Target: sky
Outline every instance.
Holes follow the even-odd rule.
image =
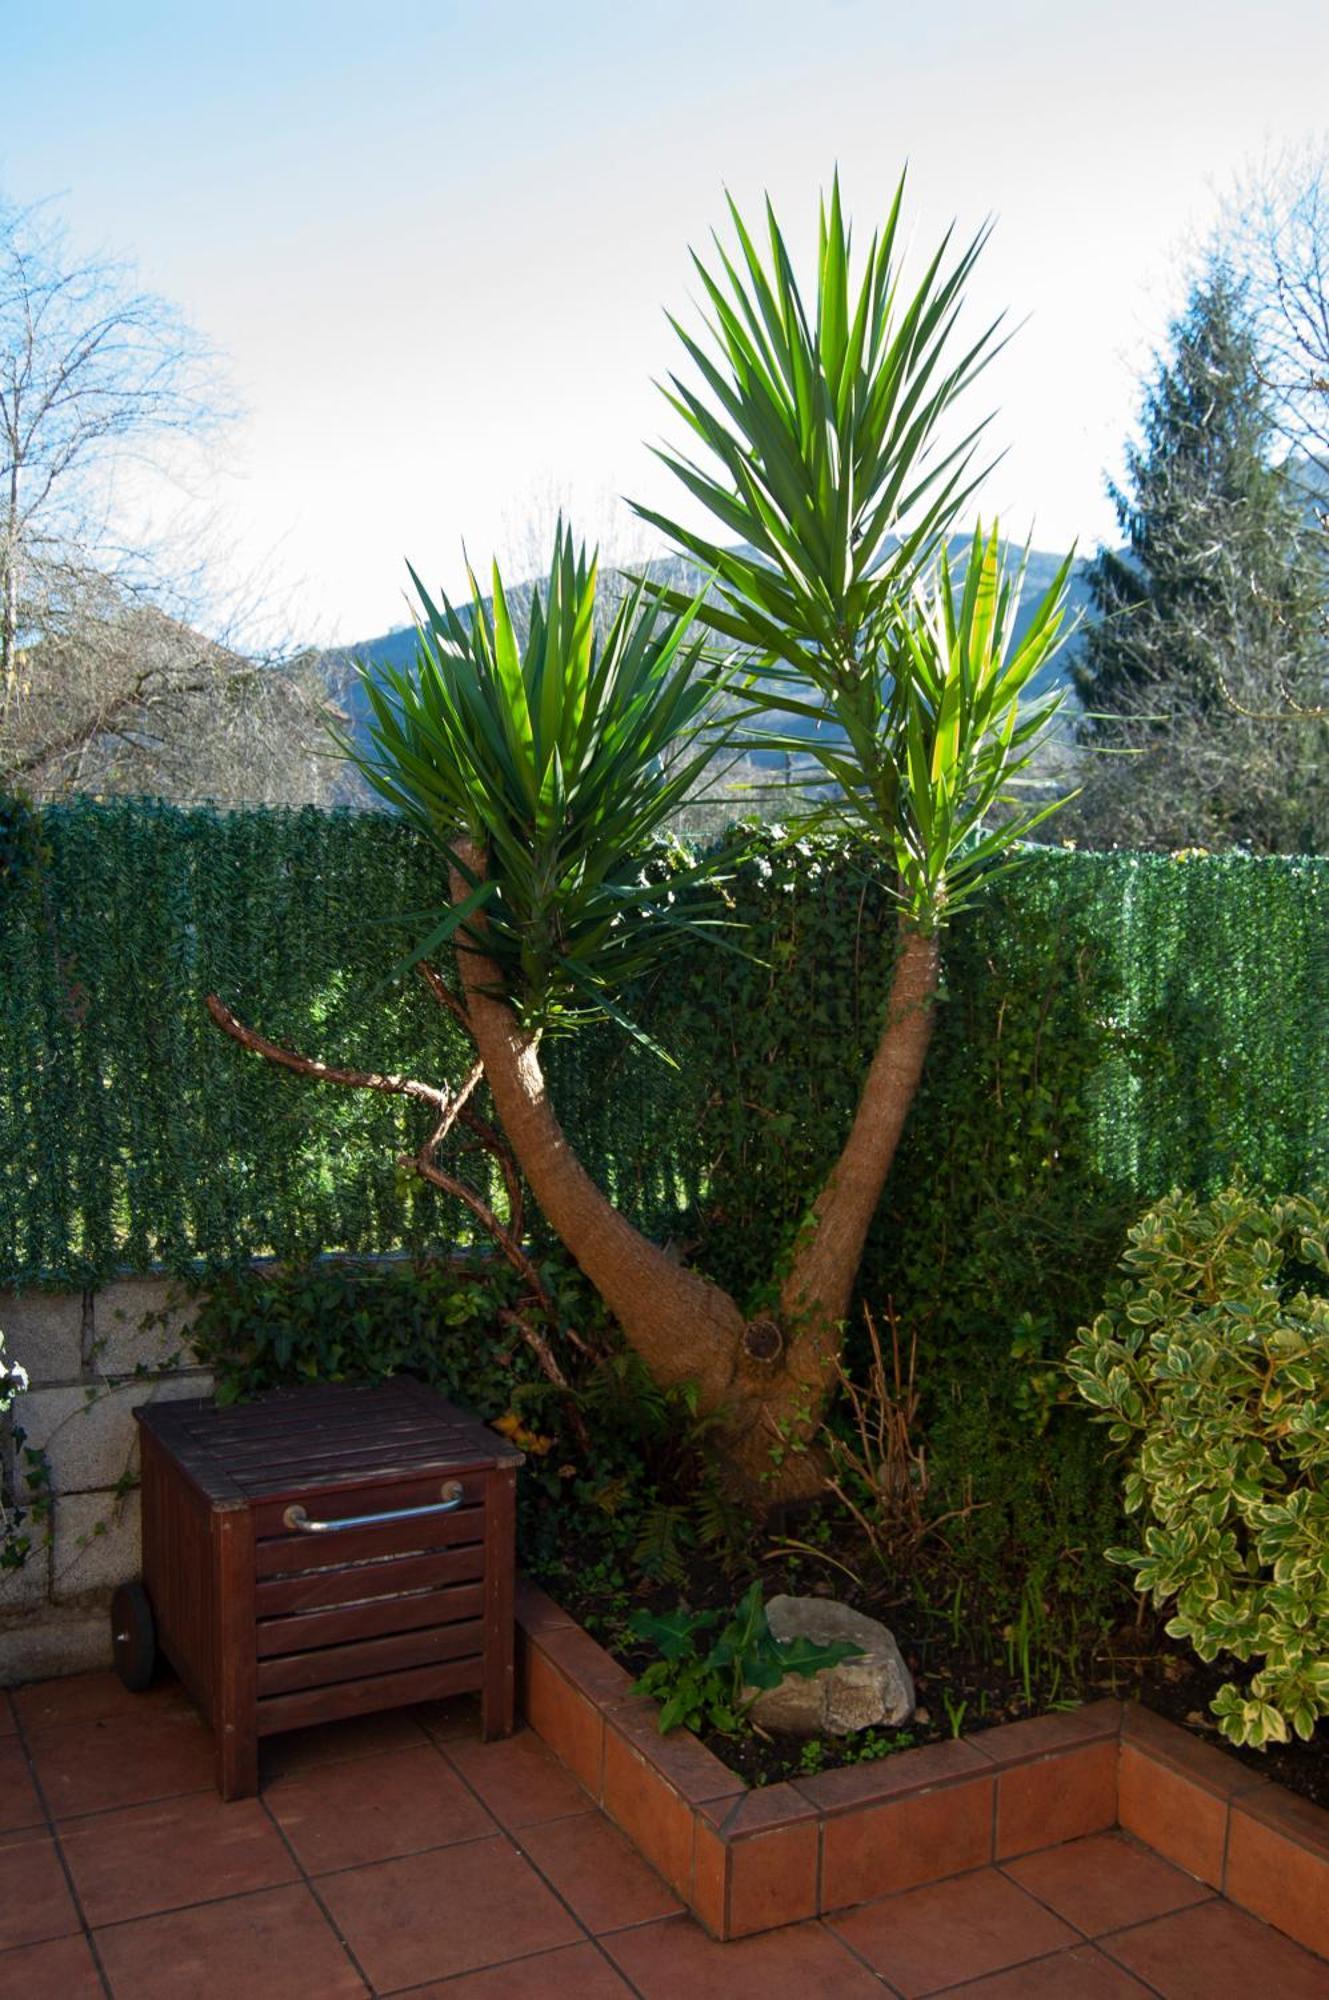
[[[696,314],[688,251],[723,224],[726,187],[748,213],[768,191],[798,252],[814,244],[817,196],[838,164],[846,207],[867,237],[908,163],[907,215],[920,253],[955,219],[964,233],[996,220],[971,289],[973,327],[1004,310],[1016,334],[974,393],[1004,454],[977,501],[1015,539],[1056,550],[1113,536],[1105,477],[1119,471],[1144,372],[1185,296],[1187,269],[1235,178],[1263,155],[1322,131],[1329,71],[1329,9],[1324,0],[1116,0],[952,0],[942,9],[890,0],[618,0],[378,0],[230,0],[227,6],[121,0],[0,0],[6,107],[0,129],[0,195],[21,204],[53,195],[78,247],[135,259],[142,283],[174,301],[223,359],[237,416],[207,474],[220,563],[293,638],[349,643],[405,622],[405,560],[454,593],[463,584],[462,542],[479,567],[496,552],[523,574],[561,502],[619,557],[650,551],[618,496],[679,510],[683,496],[648,448],[678,430],[655,385],[681,358],[664,313]]]

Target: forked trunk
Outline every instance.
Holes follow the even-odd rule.
[[[931,1031],[939,962],[936,940],[904,930],[886,1020],[846,1145],[818,1199],[782,1290],[780,1317],[749,1320],[725,1290],[672,1259],[621,1215],[588,1175],[564,1134],[547,1093],[536,1041],[502,998],[498,967],[459,937],[457,957],[468,1018],[503,1129],[548,1222],[607,1304],[628,1341],[659,1383],[694,1383],[702,1413],[720,1412],[718,1443],[739,1484],[769,1502],[807,1496],[821,1484],[815,1455],[803,1449],[814,1434],[831,1384],[863,1244],[919,1080]],[[464,846],[459,857],[477,880],[484,872],[483,856]],[[454,872],[451,891],[459,903],[471,886]],[[796,1448],[772,1456],[782,1439]]]
[[[562,1129],[548,1096],[536,1041],[501,997],[501,976],[491,960],[459,939],[457,957],[468,1019],[502,1126],[547,1221],[599,1292],[657,1381],[666,1385],[695,1381],[705,1408],[720,1408],[730,1388],[745,1322],[737,1306],[724,1290],[671,1258],[622,1216],[587,1174]],[[478,878],[483,872],[483,858],[464,846],[460,857]],[[469,894],[469,885],[453,874],[454,900]]]

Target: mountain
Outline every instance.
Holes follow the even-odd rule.
[[[407,669],[415,659],[416,635],[412,626],[395,629],[328,656],[331,663],[343,668],[353,661],[370,668]],[[1030,550],[1027,557],[1025,579],[1015,626],[1015,638],[1022,636],[1042,595],[1050,587],[1063,558],[1047,551]],[[680,558],[667,557],[645,565],[645,574],[653,580],[691,591],[699,586],[701,573]],[[1069,702],[1075,702],[1070,677],[1070,656],[1076,648],[1073,638],[1032,683],[1031,694],[1043,694],[1058,684],[1065,688]],[[1091,612],[1091,599],[1086,579],[1087,563],[1079,559],[1073,567],[1068,590],[1068,622],[1072,627]],[[351,735],[361,737],[368,731],[369,703],[359,679],[352,675],[340,699],[351,720]],[[532,587],[529,581],[508,592],[515,620],[520,624]],[[950,545],[953,568],[964,562],[971,537],[957,536]],[[808,721],[791,717],[786,733],[808,735],[813,729]],[[758,753],[754,761],[763,764],[784,763],[780,755]],[[1021,550],[1006,544],[1003,551],[1008,563],[1018,562]]]

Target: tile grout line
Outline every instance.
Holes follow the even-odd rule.
[[[883,1973],[876,1967],[847,1939],[841,1936],[828,1917],[818,1916],[813,1920],[818,1930],[833,1939],[835,1943],[847,1953],[850,1958],[861,1965],[869,1975],[878,1981],[891,2000],[904,2000],[899,1990],[890,1984]]]
[[[964,2000],[964,1995],[985,1981],[1040,1964],[1050,1964],[1074,1951],[1084,1949],[1086,1942],[1093,1949],[1093,1940],[1082,1940],[1075,1944],[1063,1947],[1055,1951],[1020,1960],[986,1973],[978,1973],[967,1979],[942,1988],[930,1989],[919,2000]],[[1124,1971],[1158,2000],[1167,2000],[1167,1996],[1130,1968],[1123,1967],[1115,1960],[1106,1960],[1113,1968]]]
[[[259,1804],[297,1870],[298,1874],[342,1949],[352,1968],[361,1979],[367,1995],[374,1995],[376,1990],[366,1971],[330,1911],[281,1824],[269,1805],[260,1782],[256,1797]]]
[[[113,1990],[72,1872],[54,1816],[29,1743],[26,1726],[17,1705],[10,1694],[10,1705],[15,1724],[15,1730],[60,1866],[98,1978],[109,2000],[113,2000]]]
[[[1025,1884],[1008,1875],[1003,1864],[998,1864],[999,1872],[1016,1887],[1047,1911],[1051,1915],[1067,1925],[1072,1930],[1079,1933],[1079,1942],[1072,1946],[1062,1947],[1065,1952],[1086,1945],[1093,1949],[1099,1949],[1104,1938],[1138,1926],[1124,1925],[1094,1935],[1086,1931],[1070,1917],[1058,1910]],[[1164,1995],[1140,1974],[1135,1973],[1133,1969],[1128,1969],[1150,1993],[1156,1995],[1158,2000],[1167,2000]],[[1213,1900],[1213,1892],[1195,1903],[1179,1906],[1183,1909],[1201,1907],[1204,1901]],[[1157,1917],[1139,1920],[1140,1924],[1157,1921]],[[1037,1853],[1048,1853],[1056,1850],[1050,1848],[1033,1851]],[[1180,1914],[1179,1910],[1160,1913],[1165,1916]],[[1012,1859],[1026,1859],[1026,1856],[1012,1857]],[[1057,1845],[1064,1846],[1071,1844],[1064,1842]],[[1111,1963],[1119,1963],[1114,1958]],[[1106,1952],[1101,1954],[1106,1958]]]
[[[499,1822],[501,1831],[533,1871],[541,1883],[560,1905],[583,1936],[592,1946],[612,1972],[622,1980],[636,2000],[646,2000],[640,1989],[628,1976],[604,1947],[599,1939],[579,1917],[566,1898],[546,1875],[533,1855],[529,1853],[521,1840],[519,1831],[506,1828]],[[440,1744],[434,1744],[446,1765],[466,1788],[485,1811],[490,1810],[477,1787],[473,1785],[460,1765]],[[612,1824],[599,1804],[593,1808],[607,1824]],[[548,1754],[554,1756],[548,1745],[543,1744],[543,1739],[536,1737]],[[580,1818],[586,1815],[567,1815],[566,1818]],[[498,1963],[512,1963],[517,1961],[509,1959]],[[641,1926],[624,1926],[623,1929],[636,1928]],[[556,1759],[558,1763],[565,1769],[561,1759]],[[649,1868],[650,1863],[645,1863],[643,1858],[643,1864]],[[674,1894],[669,1884],[664,1884]],[[464,1975],[450,1975],[450,1977],[459,1977]],[[530,1727],[523,1722],[521,1727]]]

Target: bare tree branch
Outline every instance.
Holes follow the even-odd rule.
[[[503,1139],[472,1111],[469,1101],[485,1075],[482,1062],[475,1061],[460,1088],[455,1091],[394,1073],[358,1070],[328,1063],[279,1044],[245,1024],[213,993],[204,1002],[214,1023],[240,1046],[276,1065],[311,1080],[406,1097],[432,1106],[439,1115],[416,1153],[399,1155],[398,1164],[466,1207],[526,1287],[527,1302],[538,1310],[544,1321],[585,1354],[592,1352],[574,1329],[560,1328],[557,1306],[521,1240],[522,1205],[517,1200],[506,1224],[478,1189],[438,1164],[437,1151],[458,1119],[475,1132],[498,1165],[509,1191],[520,1183],[515,1164]],[[571,1395],[569,1385],[548,1338],[533,1328],[524,1313],[507,1310],[498,1315],[530,1347],[547,1379]],[[432,991],[448,992],[434,968],[424,968]]]

